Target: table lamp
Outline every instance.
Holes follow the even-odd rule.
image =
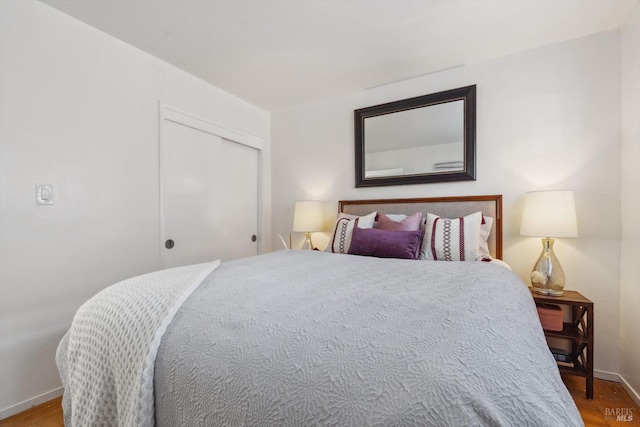
[[[564,294],[565,276],[563,270],[553,251],[554,237],[577,237],[578,235],[574,196],[573,191],[534,191],[536,192],[526,192],[520,232],[520,235],[542,237],[542,252],[531,273],[531,282],[533,292],[546,295],[559,296]]]
[[[310,250],[314,249],[311,237],[311,232],[322,231],[323,227],[322,206],[320,201],[299,201],[295,203],[293,230],[295,232],[304,232],[306,237],[302,247],[302,249],[306,249]]]

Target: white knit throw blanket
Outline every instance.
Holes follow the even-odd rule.
[[[209,274],[219,266],[220,261],[175,268],[151,273],[120,282],[103,290],[81,306],[75,316],[68,334],[68,353],[67,377],[64,387],[65,424],[72,427],[93,426],[154,426],[154,406],[153,385],[155,360],[163,334],[181,305]]]

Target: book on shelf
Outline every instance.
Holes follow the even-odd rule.
[[[554,358],[557,362],[567,363],[568,364],[572,364],[573,362],[573,358],[571,354],[567,351],[560,349],[554,348],[550,348],[552,354]]]

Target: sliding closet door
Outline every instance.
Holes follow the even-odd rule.
[[[218,201],[221,208],[219,237],[223,245],[221,259],[226,260],[243,258],[257,254],[257,242],[258,184],[258,151],[254,148],[223,139],[220,146],[220,157],[222,161],[218,168]]]
[[[258,149],[230,141],[206,131],[165,119],[163,124],[161,150],[161,267],[166,268],[220,259],[224,261],[257,255],[258,175]]]

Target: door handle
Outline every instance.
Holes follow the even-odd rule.
[[[256,242],[257,238],[257,237],[255,234],[251,236],[251,240],[252,242]]]
[[[167,239],[165,243],[165,247],[168,249],[172,249],[175,245],[175,242],[171,239]]]

